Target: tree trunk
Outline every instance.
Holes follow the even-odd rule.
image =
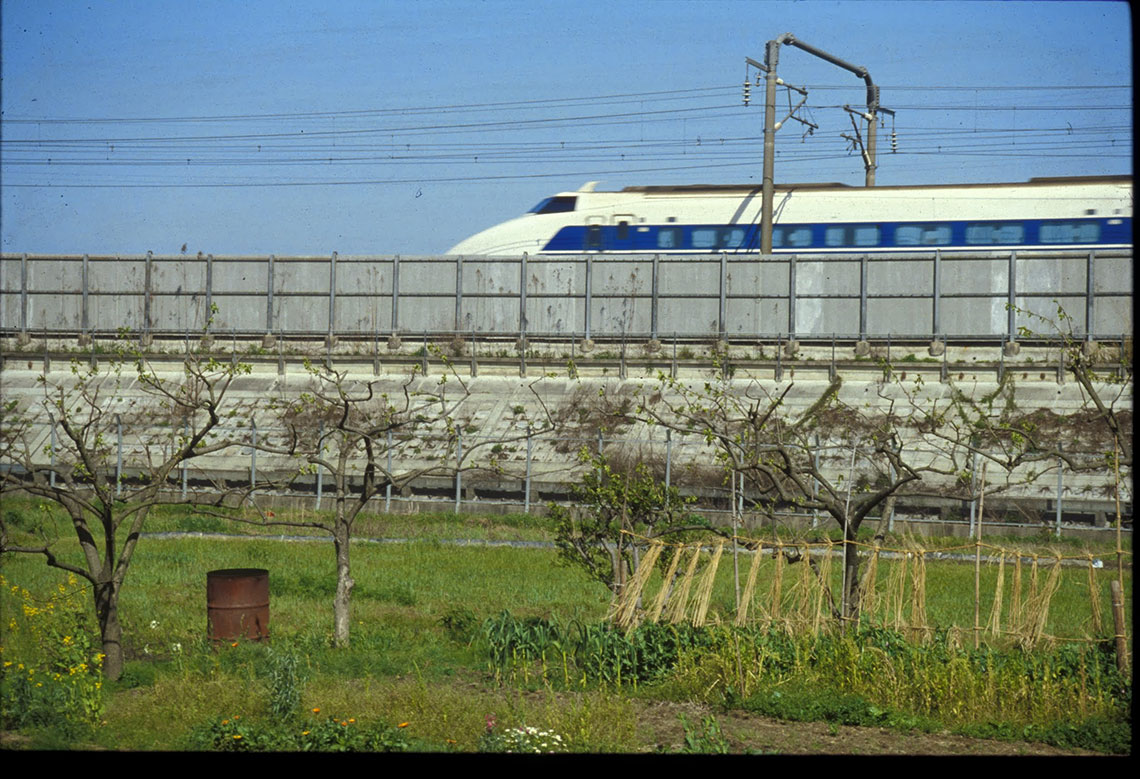
[[[350,640],[351,612],[350,604],[351,592],[355,583],[351,576],[350,557],[350,529],[338,521],[334,535],[336,554],[337,576],[336,592],[334,598],[334,647],[348,647]]]
[[[122,643],[122,629],[118,613],[118,605],[119,587],[112,581],[97,583],[94,589],[95,607],[99,625],[102,647],[102,651],[105,656],[103,662],[103,673],[110,681],[116,681],[121,677],[124,661]]]
[[[853,523],[849,521],[845,536],[845,562],[843,578],[844,606],[843,620],[844,628],[849,623],[857,622],[859,611],[859,576],[860,560],[857,547],[854,543],[858,527]]]

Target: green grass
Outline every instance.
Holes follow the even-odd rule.
[[[216,651],[205,641],[206,573],[214,569],[255,567],[270,570],[270,630],[272,650],[296,654],[300,678],[302,716],[355,718],[362,726],[381,728],[408,721],[407,735],[417,749],[470,751],[477,748],[488,714],[504,725],[528,725],[559,732],[581,751],[632,751],[641,749],[633,712],[635,699],[704,699],[724,705],[763,707],[757,694],[800,687],[810,696],[776,715],[858,720],[886,727],[953,727],[997,738],[1031,737],[1074,746],[1093,744],[1089,720],[1102,716],[1103,732],[1119,731],[1119,717],[1092,706],[1069,723],[1001,715],[992,723],[928,712],[905,701],[806,664],[773,687],[755,686],[725,698],[725,680],[737,673],[734,653],[689,656],[688,664],[675,667],[677,652],[659,636],[638,639],[641,653],[657,664],[643,674],[606,675],[604,663],[562,659],[563,646],[540,659],[510,663],[495,670],[482,628],[485,621],[508,610],[515,619],[541,618],[558,625],[598,626],[609,607],[609,591],[577,570],[557,566],[555,549],[457,546],[437,541],[459,537],[550,537],[541,518],[531,516],[481,517],[443,514],[362,517],[360,536],[375,534],[420,539],[401,544],[354,543],[352,645],[342,650],[331,649],[334,553],[327,538],[289,544],[274,538],[142,538],[120,599],[127,663],[122,680],[107,687],[105,722],[88,741],[48,726],[27,729],[37,747],[91,745],[120,749],[187,749],[192,729],[234,715],[258,723],[270,723],[273,663],[265,646],[243,643]],[[10,620],[19,621],[20,601],[9,587],[26,588],[36,602],[44,602],[67,577],[32,556],[4,555],[0,613],[4,615],[3,658],[33,658],[42,650],[26,631],[12,630]],[[973,565],[930,561],[927,566],[927,612],[932,625],[973,625]],[[1089,633],[1087,572],[1068,568],[1052,607],[1046,633],[1080,637]],[[5,500],[6,520],[28,531],[37,520],[59,534],[62,558],[76,560],[70,527],[51,512]],[[710,616],[724,623],[735,613],[731,555],[726,552],[717,575]],[[174,508],[161,511],[146,530],[207,530],[200,524],[224,520],[196,517]],[[623,639],[590,634],[602,657],[618,657]],[[802,564],[785,568],[785,609],[790,608]],[[1096,572],[1106,623],[1110,618],[1106,590],[1114,571]],[[769,592],[775,565],[769,557],[762,566],[757,592]],[[983,590],[991,592],[997,566],[983,566]],[[215,532],[252,532],[247,526],[222,524]],[[972,647],[972,633],[962,630],[956,645]],[[880,580],[887,581],[892,563],[880,561]],[[897,664],[881,678],[905,679]],[[1009,603],[1012,567],[1007,564],[1005,601]],[[982,689],[970,705],[989,706]],[[944,629],[938,638],[945,647],[955,643]],[[703,643],[702,637],[686,645],[695,654]],[[929,548],[961,541],[922,541]],[[741,557],[742,584],[751,557]],[[1058,692],[1048,705],[1065,709]],[[1126,575],[1126,597],[1131,598],[1131,570]],[[1028,567],[1024,569],[1023,593],[1028,591]]]

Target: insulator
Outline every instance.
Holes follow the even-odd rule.
[[[743,101],[745,106],[749,105],[750,99],[751,83],[746,79],[743,84]]]
[[[893,130],[891,136],[891,152],[893,153],[897,152],[898,147],[897,142],[897,135]]]

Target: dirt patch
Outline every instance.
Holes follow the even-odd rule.
[[[699,705],[649,701],[638,709],[638,726],[649,751],[675,752],[684,745],[684,730],[678,715],[683,714],[695,725],[709,714],[714,715],[733,753],[757,753],[791,755],[1004,755],[1066,756],[1098,754],[1085,750],[1068,750],[1037,743],[978,739],[944,733],[907,733],[881,728],[833,725],[821,722],[786,722],[742,712],[715,712]]]

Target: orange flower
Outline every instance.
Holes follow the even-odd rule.
[[[237,641],[233,641],[235,642],[231,643],[231,647],[236,647],[238,646],[238,642]]]
[[[354,718],[349,718],[347,722],[351,724],[356,722]]]
[[[311,710],[313,714],[319,714],[320,710],[320,708],[318,707],[316,707]]]
[[[399,728],[405,728],[409,726],[410,722],[405,721],[405,722],[400,723],[396,726]]]

